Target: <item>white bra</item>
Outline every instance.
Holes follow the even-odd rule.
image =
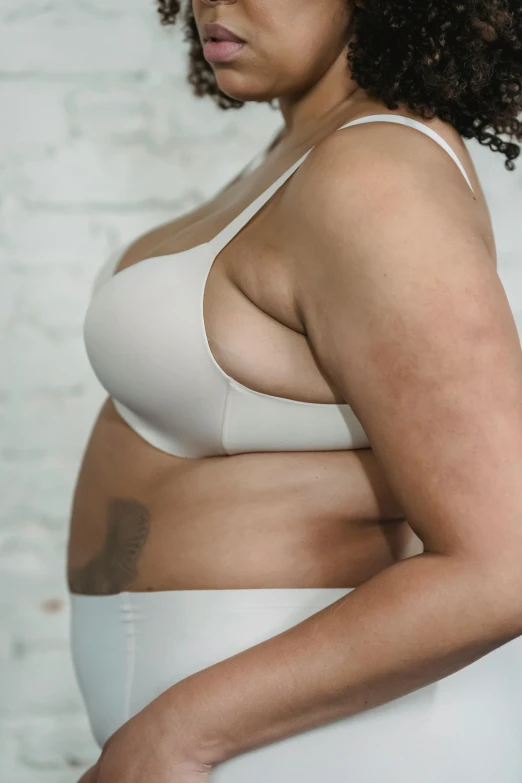
[[[148,258],[113,275],[122,253],[110,258],[98,273],[84,323],[84,335],[86,350],[95,374],[112,399],[119,414],[133,430],[151,445],[170,454],[191,458],[252,452],[342,450],[366,448],[371,444],[349,404],[304,402],[258,392],[231,378],[217,363],[210,350],[203,319],[203,295],[208,274],[217,255],[250,220],[303,162],[309,150],[210,241],[183,252]],[[338,128],[376,121],[393,122],[413,127],[430,136],[450,154],[473,192],[471,183],[460,161],[451,148],[437,133],[419,121],[398,115],[378,114],[359,118]]]

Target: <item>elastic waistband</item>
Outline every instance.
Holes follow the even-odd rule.
[[[123,599],[130,604],[138,603],[142,606],[147,603],[157,604],[163,603],[186,610],[202,608],[208,609],[214,606],[219,610],[229,607],[248,607],[287,606],[292,607],[316,605],[326,605],[336,601],[356,588],[271,588],[182,590],[135,592],[129,591],[108,595],[83,595],[74,593],[70,594],[71,601],[77,605],[84,604],[109,605],[113,603],[119,606]]]

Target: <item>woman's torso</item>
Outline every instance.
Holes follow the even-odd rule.
[[[405,520],[369,447],[353,450],[253,452],[197,458],[178,457],[153,447],[122,420],[109,396],[100,411],[86,447],[73,499],[69,548],[69,581],[73,592],[108,593],[125,590],[220,589],[268,587],[354,587],[394,562],[421,551],[423,547]],[[299,260],[292,256],[292,234],[286,228],[284,186],[214,261],[206,282],[203,308],[205,329],[214,359],[232,379],[264,394],[314,403],[345,403],[343,397],[321,372],[308,345],[295,296]],[[313,139],[302,152],[278,147],[257,170],[243,177],[200,208],[141,237],[128,248],[118,263],[116,273],[147,258],[180,253],[210,240],[317,140]],[[476,195],[473,218],[496,264],[492,227],[487,206],[466,147],[453,129],[438,121],[429,125],[451,145],[466,169]],[[383,111],[382,106],[368,103],[353,118]],[[402,108],[397,114],[413,116]]]

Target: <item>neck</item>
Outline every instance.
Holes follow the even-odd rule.
[[[328,130],[332,124],[346,116],[346,111],[366,94],[351,77],[346,58],[347,52],[345,48],[327,71],[305,92],[297,96],[284,95],[278,98],[279,107],[284,120],[285,126],[279,138],[292,145],[297,145],[315,136],[323,130]]]

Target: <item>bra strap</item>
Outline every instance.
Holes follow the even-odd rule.
[[[473,193],[474,189],[462,164],[455,152],[445,140],[436,132],[432,128],[417,120],[401,115],[374,114],[366,116],[347,123],[337,130],[353,125],[376,121],[391,122],[416,128],[430,137],[435,141],[440,144],[452,158],[459,168],[466,180]]]
[[[208,244],[212,247],[214,258],[252,218],[295,171],[312,151],[313,147],[305,153],[284,173],[219,233]],[[430,137],[441,145],[452,158],[461,171],[473,193],[474,191],[468,176],[461,162],[453,150],[440,135],[421,122],[401,115],[375,114],[353,120],[339,127],[338,130],[354,125],[377,121],[392,122],[416,128]]]
[[[209,242],[215,257],[253,217],[264,205],[294,172],[301,164],[312,150],[310,149],[305,153],[270,186],[262,193],[250,204],[233,220]]]

